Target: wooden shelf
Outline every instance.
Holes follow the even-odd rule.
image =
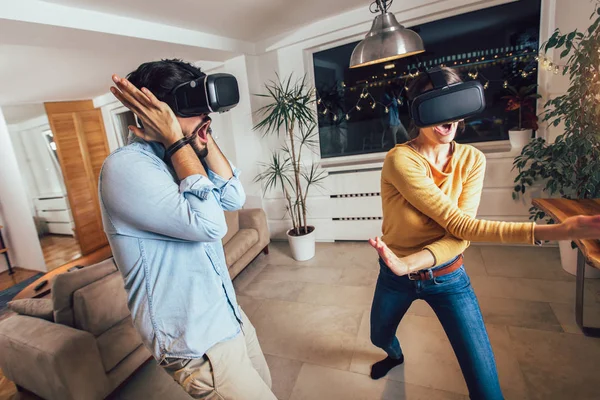
[[[6,253],[8,250],[8,248],[3,248],[5,249],[0,249],[0,254]]]

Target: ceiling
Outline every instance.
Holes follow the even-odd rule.
[[[205,0],[179,0],[159,1],[137,0],[44,0],[47,2],[130,17],[219,35],[252,42],[257,42],[272,36],[284,33],[313,22],[350,10],[363,7],[368,14],[369,0],[248,0],[209,1]]]
[[[145,61],[166,58],[180,58],[193,61],[205,69],[218,66],[224,61],[240,54],[253,54],[256,44],[333,15],[364,6],[367,20],[369,0],[332,0],[325,2],[318,0],[231,0],[226,3],[202,0],[179,0],[159,1],[137,0],[6,0],[0,8],[0,106],[27,104],[40,104],[44,102],[89,99],[107,93],[112,73],[126,74]],[[10,107],[6,113],[11,124],[28,113],[20,113]]]
[[[190,60],[199,60],[206,56],[206,51],[193,47],[156,42],[95,32],[84,31],[46,25],[4,20],[0,25],[0,105],[39,103],[49,101],[88,99],[106,93],[111,83],[111,73],[126,74],[145,61],[154,59],[178,57]],[[213,59],[220,57],[214,54]]]
[[[45,115],[45,110],[43,104],[22,104],[24,105],[8,106],[2,106],[2,111],[6,122],[8,125],[21,123],[32,119],[38,117]]]

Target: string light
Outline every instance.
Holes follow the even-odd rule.
[[[340,109],[343,114],[339,115],[326,107],[322,112],[324,116],[331,114],[334,121],[345,118],[349,121],[354,108],[359,111],[368,106],[373,110],[377,109],[377,105],[381,105],[387,115],[389,114],[392,103],[386,104],[376,101],[370,92],[370,88],[375,87],[381,87],[385,85],[390,85],[398,81],[404,81],[404,85],[397,100],[397,105],[402,106],[404,102],[403,93],[409,90],[408,83],[408,79],[413,79],[420,75],[419,68],[413,65],[408,71],[396,74],[397,71],[388,71],[380,76],[374,75],[369,77],[372,81],[365,80],[354,86],[347,87],[353,92],[359,91],[359,98],[355,106],[347,113]],[[523,69],[516,72],[504,80],[492,80],[487,78],[477,69],[467,73],[472,80],[478,79],[482,81],[484,90],[489,89],[491,84],[495,82],[502,82],[505,89],[509,88],[509,80],[520,75],[523,79],[535,73],[538,68],[528,66],[527,69]],[[512,58],[513,62],[518,60],[533,61],[534,58],[539,63],[540,67],[545,66],[543,67],[557,75],[560,70],[559,65],[554,63],[549,59],[541,55],[534,53],[530,55],[517,54]],[[504,64],[505,60],[496,60],[500,57],[504,58],[504,54],[495,54],[492,59],[493,51],[489,58],[488,65],[495,65],[499,62]],[[468,64],[472,61],[476,62],[480,60],[483,61],[488,57],[479,57],[465,60]],[[459,54],[456,61],[452,61],[455,66],[464,64]],[[436,65],[443,66],[442,62],[439,64],[431,62],[425,63],[425,67],[430,67]],[[316,92],[317,105],[324,105],[324,102]],[[363,99],[370,99],[365,106],[360,104]],[[342,81],[341,86],[346,89],[347,84]],[[507,52],[505,57],[512,56],[512,53]],[[396,76],[391,76],[391,72],[393,72]],[[596,82],[600,87],[600,81]]]

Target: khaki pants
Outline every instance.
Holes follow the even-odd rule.
[[[212,400],[277,400],[271,390],[271,378],[269,369],[257,338],[255,329],[242,310],[243,331],[234,338],[217,344],[209,349],[203,358],[190,360],[180,359],[169,359],[165,369],[184,390],[194,398]]]

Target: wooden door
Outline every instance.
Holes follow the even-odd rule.
[[[81,102],[45,103],[46,109],[55,141],[75,226],[75,233],[83,255],[88,254],[108,244],[104,231],[101,218],[98,195],[98,180],[102,163],[109,153],[103,122],[100,110],[94,109],[91,100]]]

